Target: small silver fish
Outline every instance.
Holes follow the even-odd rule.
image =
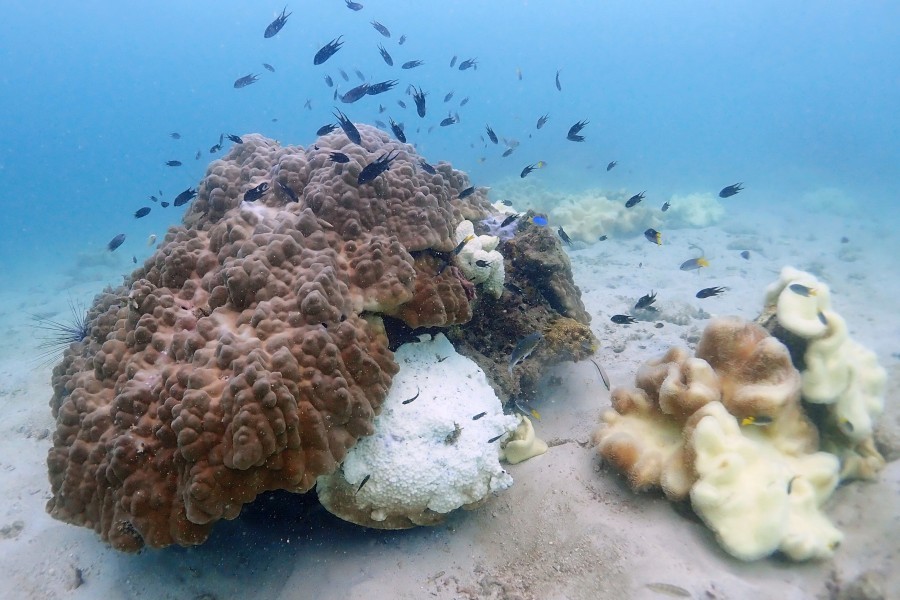
[[[512,375],[513,368],[518,364],[525,360],[534,350],[543,337],[540,332],[536,331],[519,340],[511,353],[508,367],[510,375]]]
[[[607,390],[611,392],[611,384],[608,376],[605,371],[598,362],[593,359],[589,360],[594,364],[598,371],[600,375],[602,381]]]

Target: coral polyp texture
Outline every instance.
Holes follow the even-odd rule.
[[[470,320],[473,286],[452,262],[456,228],[465,219],[484,219],[491,207],[480,191],[461,201],[458,192],[470,185],[466,176],[441,163],[433,175],[421,170],[412,146],[398,144],[376,129],[360,124],[361,144],[352,144],[343,133],[331,133],[309,147],[286,146],[252,133],[209,168],[181,225],[170,229],[159,249],[118,288],[99,295],[88,314],[89,337],[71,347],[54,371],[51,405],[57,424],[48,460],[52,494],[47,510],[57,519],[94,529],[114,547],[123,550],[203,543],[216,520],[237,518],[242,506],[266,490],[308,491],[319,476],[334,472],[360,437],[373,434],[373,423],[397,371],[382,318],[389,315],[412,327],[456,325]],[[362,168],[390,150],[399,153],[388,170],[369,183],[357,183]],[[328,155],[337,150],[350,157],[347,164],[333,163]],[[245,202],[245,194],[254,189],[263,195]]]
[[[677,347],[640,368],[636,376],[636,388],[616,388],[612,395],[613,409],[606,413],[594,439],[603,458],[625,475],[635,492],[660,488],[672,501],[690,499],[693,508],[729,553],[744,560],[758,559],[779,550],[794,560],[828,557],[843,537],[820,510],[838,483],[839,461],[834,455],[818,451],[819,436],[816,428],[800,405],[801,378],[786,347],[758,325],[735,318],[712,319],[701,337],[695,356]]]

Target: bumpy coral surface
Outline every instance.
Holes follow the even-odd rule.
[[[376,129],[359,125],[363,143],[358,146],[336,131],[309,147],[284,147],[259,135],[245,135],[224,159],[212,162],[181,227],[171,228],[157,252],[120,287],[98,298],[89,313],[91,337],[70,349],[54,373],[51,406],[58,425],[48,459],[52,496],[47,508],[55,518],[92,528],[117,549],[134,551],[146,546],[201,544],[217,519],[232,519],[262,491],[278,489],[300,492],[310,489],[319,475],[333,472],[359,437],[368,435],[397,369],[380,316],[388,314],[413,326],[447,326],[470,319],[471,286],[454,266],[439,268],[451,259],[456,227],[462,219],[484,219],[490,206],[480,192],[460,201],[457,193],[470,185],[466,177],[443,163],[432,176],[420,170],[412,146],[398,144]],[[357,184],[362,168],[391,149],[400,152],[388,171],[369,183]],[[243,201],[245,193],[265,183],[269,189],[256,201]],[[351,161],[339,165],[328,158],[333,150],[347,154]]]

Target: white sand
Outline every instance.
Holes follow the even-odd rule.
[[[50,367],[35,367],[36,342],[26,313],[65,312],[68,276],[49,270],[27,280],[5,281],[0,296],[4,309],[0,322],[0,422],[0,573],[0,598],[176,598],[181,599],[272,598],[368,599],[377,598],[524,598],[545,599],[664,598],[673,596],[645,587],[649,583],[668,583],[687,589],[694,598],[829,598],[865,570],[879,572],[884,590],[900,595],[900,500],[900,463],[890,462],[877,482],[842,485],[828,504],[827,512],[846,535],[833,560],[795,565],[776,558],[745,564],[724,554],[704,525],[681,515],[659,495],[634,495],[618,475],[601,466],[588,440],[610,398],[590,362],[560,365],[544,380],[536,431],[553,446],[545,456],[509,467],[516,484],[480,510],[455,515],[443,527],[397,532],[368,531],[336,520],[318,507],[314,497],[272,499],[235,522],[221,522],[207,544],[193,549],[173,548],[128,556],[108,549],[93,532],[54,521],[43,510],[49,494],[45,460],[54,425],[48,406]],[[642,323],[626,327],[611,324],[609,315],[628,312],[638,297],[655,289],[663,315],[690,316],[700,307],[711,315],[757,316],[765,287],[785,264],[812,270],[832,286],[834,307],[847,319],[852,335],[876,351],[889,372],[888,402],[882,422],[895,433],[900,429],[900,409],[897,404],[900,375],[900,320],[897,316],[899,242],[885,220],[811,218],[804,210],[784,208],[792,216],[776,226],[745,203],[720,226],[701,230],[664,231],[664,246],[656,247],[641,238],[611,240],[570,252],[577,281],[603,347],[598,354],[614,385],[629,385],[638,364],[671,346],[697,337],[706,320],[691,318],[687,325]],[[699,273],[681,273],[679,263],[695,255],[688,243],[702,246],[713,265]],[[103,284],[93,280],[68,292],[87,303]],[[760,247],[747,261],[727,245],[739,239]],[[728,286],[727,294],[700,301],[693,294],[708,286]],[[131,266],[107,265],[106,280],[113,282]],[[83,583],[76,587],[76,569],[82,573]]]

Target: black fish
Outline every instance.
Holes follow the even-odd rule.
[[[475,261],[476,266],[480,267],[481,268],[485,268],[489,267],[492,263],[492,261],[490,261],[481,259]]]
[[[492,443],[497,441],[498,440],[506,434],[506,432],[505,432],[493,437],[488,440],[488,443]]]
[[[326,124],[319,128],[316,133],[317,136],[321,136],[326,135],[334,131],[338,126],[334,124]]]
[[[173,202],[174,206],[178,207],[183,205],[193,199],[197,195],[197,191],[190,187],[177,195]]]
[[[561,71],[557,70],[555,78],[555,84],[558,91],[561,91],[560,75]]]
[[[632,324],[637,322],[632,316],[626,315],[617,314],[612,316],[611,319],[612,322],[618,324]]]
[[[263,63],[261,64],[265,67],[264,68],[271,72],[275,72],[275,70],[273,66],[267,63]]]
[[[450,91],[449,93],[445,95],[444,100],[445,103],[450,101],[453,97],[454,95],[454,91]]]
[[[451,60],[449,65],[451,69],[452,68],[456,65],[457,60],[457,56],[455,55],[454,55]]]
[[[342,36],[341,36],[332,40],[322,47],[314,56],[314,65],[319,65],[324,63],[340,49],[343,43],[340,41]]]
[[[424,118],[426,113],[426,107],[425,103],[426,93],[422,92],[421,88],[417,89],[413,88],[414,91],[413,96],[416,105],[417,111],[418,116]]]
[[[170,204],[167,202],[163,201],[159,203],[163,208],[167,208]]]
[[[402,108],[407,108],[407,106],[405,102],[401,100],[397,100],[397,104]]]
[[[342,103],[352,103],[357,101],[368,93],[369,85],[365,83],[353,88],[341,96],[340,99]]]
[[[171,167],[175,167],[182,166],[182,162],[177,160],[170,160],[165,162],[166,165]]]
[[[475,188],[474,186],[470,186],[461,191],[458,196],[459,199],[463,199],[471,195],[475,192]]]
[[[549,117],[546,113],[538,119],[536,126],[537,129],[541,129],[546,123]]]
[[[441,121],[439,125],[442,127],[447,126],[454,124],[458,122],[458,119],[452,115],[449,115],[449,116],[445,118]]]
[[[388,52],[383,46],[384,45],[379,44],[378,48],[381,55],[385,63],[389,66],[393,66],[393,60],[391,56]]]
[[[634,307],[636,310],[653,308],[652,306],[656,300],[656,294],[653,290],[651,293],[640,297]]]
[[[227,137],[229,140],[237,144],[243,144],[243,140],[239,136],[231,134],[228,134]]]
[[[141,218],[147,215],[151,212],[151,208],[149,207],[142,207],[135,212],[134,217],[137,218]]]
[[[159,200],[155,195],[151,195],[149,198],[150,200],[154,202],[158,202]]]
[[[468,68],[473,68],[477,71],[477,61],[474,57],[463,61],[459,65],[458,70],[463,71],[470,69]]]
[[[662,212],[666,212],[670,207],[670,203],[671,202],[667,201],[662,205],[661,210]]]
[[[469,97],[464,97],[460,102],[460,107],[465,106],[469,101]]]
[[[608,237],[609,236],[604,234],[598,237],[598,241],[605,241],[609,239]]]
[[[507,157],[513,153],[515,149],[514,147],[509,147],[503,152],[501,156],[503,157]]]
[[[398,41],[398,45],[403,45],[407,39],[404,33],[403,35],[401,35]]]
[[[729,288],[723,287],[711,287],[709,288],[705,288],[696,293],[696,297],[701,299],[720,295]]]
[[[299,199],[294,191],[288,186],[282,182],[278,181],[277,183],[282,192],[288,197],[291,202],[299,202]]]
[[[195,160],[199,160],[200,159],[202,154],[201,150],[198,149],[195,155]]]
[[[399,155],[399,151],[382,154],[379,158],[365,166],[359,174],[357,182],[360,185],[370,182],[389,169],[392,162]]]
[[[502,228],[505,227],[513,222],[521,216],[520,214],[516,213],[515,213],[506,217],[502,222],[500,227]]]
[[[641,202],[645,197],[645,191],[635,195],[631,197],[626,201],[625,206],[626,208],[630,208]]]
[[[473,416],[472,419],[473,420],[478,420],[483,417],[487,414],[486,412],[482,412],[478,414]]]
[[[334,116],[338,119],[339,124],[344,132],[351,141],[357,144],[361,144],[361,137],[359,131],[355,126],[339,109]]]
[[[258,76],[252,73],[239,78],[234,82],[233,87],[236,89],[242,88],[250,85],[258,81]]]
[[[279,17],[278,17],[266,27],[264,34],[264,38],[270,38],[274,36],[282,29],[285,24],[287,19],[292,13],[285,14],[286,6]]]
[[[388,80],[369,85],[367,91],[367,95],[375,95],[386,92],[394,88],[398,82],[398,80]]]
[[[401,65],[401,69],[406,69],[406,70],[415,68],[424,64],[422,60],[413,60],[405,62]]]
[[[568,245],[571,245],[572,242],[570,238],[564,230],[562,226],[559,226],[557,232],[559,236],[562,240],[564,242]]]
[[[349,77],[345,71],[341,69],[339,69],[339,72],[342,77],[344,80],[345,81],[349,81]]]
[[[387,38],[391,37],[390,31],[386,27],[380,23],[376,21],[372,21],[371,24],[380,34]]]
[[[358,69],[354,69],[354,71],[357,76],[361,81],[365,81],[365,75]]]
[[[652,228],[648,228],[644,233],[644,237],[649,241],[658,245],[661,245],[661,233]]]
[[[400,124],[396,123],[391,117],[390,120],[390,126],[392,131],[397,139],[402,143],[406,143],[407,140],[404,132],[402,123]]]
[[[118,234],[108,243],[107,247],[110,252],[114,251],[123,244],[126,238],[125,234]]]
[[[497,145],[499,141],[497,136],[490,126],[486,124],[486,132],[491,142]]]
[[[719,192],[719,197],[723,198],[727,198],[737,194],[743,189],[742,183],[743,182],[727,186]]]
[[[266,182],[262,182],[257,186],[248,190],[244,193],[243,200],[245,202],[253,202],[263,197],[269,188],[269,184]]]
[[[351,0],[345,0],[346,7],[354,11],[358,11],[363,9],[363,5],[359,3],[355,2]]]
[[[347,163],[351,160],[346,154],[339,152],[331,152],[329,156],[332,161],[336,163]]]
[[[180,133],[176,132],[172,132],[171,134],[170,132],[170,137],[177,140],[181,138],[181,137]]]
[[[387,129],[388,126],[382,121],[378,119],[375,119],[374,123],[378,128],[383,129]]]
[[[586,120],[582,120],[573,125],[569,130],[566,136],[568,140],[578,142],[584,142],[584,136],[577,134],[590,122]]]
[[[370,478],[371,476],[370,474],[365,476],[359,485],[356,491],[357,495]]]
[[[137,264],[137,259],[135,255],[133,255],[132,260],[134,264]]]
[[[746,250],[745,250],[740,253],[740,256],[746,260],[749,260],[750,258],[750,252]]]
[[[327,73],[324,77],[325,84],[329,87],[333,87],[333,81],[329,74],[328,76]]]
[[[522,170],[520,174],[520,178],[524,178],[529,174],[536,168],[536,164],[532,164],[527,166]]]
[[[437,173],[436,169],[431,165],[424,160],[425,159],[420,159],[419,164],[425,172],[433,175]]]
[[[378,110],[379,114],[385,113],[386,109],[383,105],[379,104]]]
[[[607,173],[608,172],[612,170],[618,163],[618,162],[614,160],[610,162],[609,162],[606,168]]]

